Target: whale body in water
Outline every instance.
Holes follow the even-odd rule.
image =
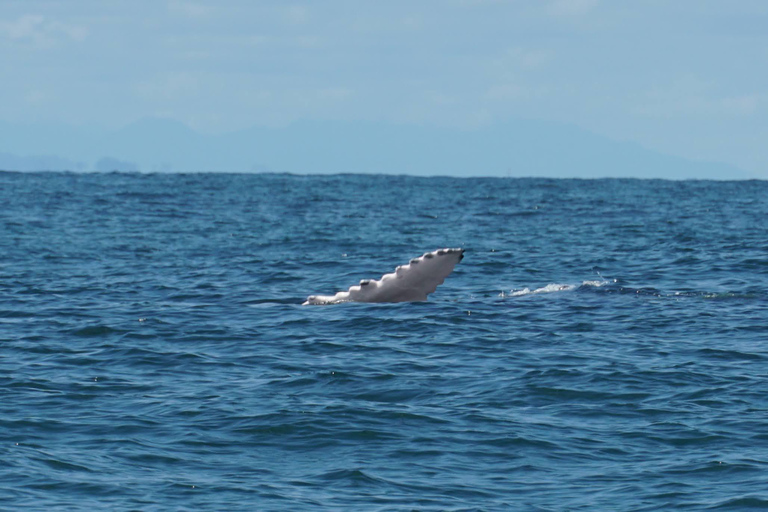
[[[395,302],[426,301],[428,295],[436,289],[454,269],[455,265],[463,259],[464,249],[456,248],[446,248],[427,253],[417,258],[412,259],[408,264],[397,267],[395,272],[383,275],[379,280],[363,280],[357,285],[352,286],[346,291],[341,291],[333,295],[310,295],[302,305],[313,305],[332,304],[344,302],[367,302],[372,303]]]

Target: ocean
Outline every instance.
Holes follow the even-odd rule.
[[[768,181],[579,180],[358,175],[306,176],[264,174],[2,173],[0,186],[0,510],[228,510],[491,510],[744,510],[768,508]],[[334,294],[365,278],[376,279],[428,251],[445,247],[465,248],[465,258],[426,303],[301,305],[309,294]]]

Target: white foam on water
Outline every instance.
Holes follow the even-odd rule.
[[[507,294],[502,292],[501,297],[516,297],[534,294],[553,293],[563,291],[569,291],[578,287],[576,285],[566,284],[560,284],[552,283],[554,284],[549,284],[543,287],[532,290],[528,287],[518,290],[512,290]]]
[[[531,289],[527,287],[518,290],[513,289],[508,293],[502,292],[499,296],[503,298],[506,297],[517,297],[535,294],[541,294],[561,292],[571,291],[581,287],[601,287],[607,284],[611,284],[616,282],[616,280],[608,280],[603,279],[599,280],[586,280],[581,283],[581,285],[552,283],[542,287],[531,290]]]
[[[602,280],[587,280],[582,282],[582,286],[599,287],[601,287],[608,284],[613,284],[617,282],[616,278],[612,280],[600,279]]]

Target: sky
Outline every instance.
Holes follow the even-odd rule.
[[[116,131],[147,118],[174,120],[203,135],[218,136],[255,127],[279,129],[304,121],[357,122],[457,130],[486,130],[509,121],[526,120],[572,126],[615,141],[629,142],[656,152],[692,160],[727,164],[768,180],[768,3],[763,0],[645,0],[623,1],[591,0],[332,0],[310,2],[236,0],[100,1],[3,0],[0,6],[0,123],[8,133],[59,128],[71,133]],[[0,152],[31,154],[34,148],[9,145],[0,140]],[[40,140],[40,154],[53,151]]]

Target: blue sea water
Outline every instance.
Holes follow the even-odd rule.
[[[0,510],[743,510],[768,508],[768,182],[420,178],[397,176],[292,176],[288,175],[0,173]],[[300,306],[308,294],[330,294],[440,247],[464,247],[466,257],[427,303]]]

